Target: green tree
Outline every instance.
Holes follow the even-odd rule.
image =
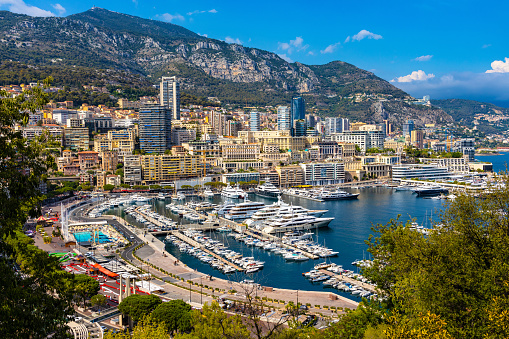
[[[124,177],[124,170],[121,168],[120,168],[115,171],[115,175],[120,175],[118,176]]]
[[[183,301],[178,299],[163,303],[157,306],[155,310],[151,314],[151,318],[158,323],[163,322],[169,332],[173,335],[174,332],[180,332],[180,333],[189,331],[191,328],[191,306]]]
[[[38,188],[46,173],[53,168],[54,162],[52,154],[49,150],[53,148],[54,144],[49,134],[44,134],[30,142],[24,139],[21,131],[11,128],[17,124],[27,125],[29,113],[42,108],[47,102],[47,95],[44,91],[44,87],[49,85],[50,79],[43,84],[14,97],[5,91],[0,91],[0,157],[1,161],[0,172],[0,218],[1,222],[0,233],[0,296],[0,338],[42,338],[50,335],[54,338],[66,338],[66,315],[74,312],[71,306],[72,296],[72,275],[58,268],[58,262],[33,245],[33,241],[19,232],[29,216],[35,217],[41,215],[40,204],[43,198]]]
[[[459,195],[441,215],[439,225],[427,236],[406,227],[398,220],[374,227],[375,234],[368,241],[369,251],[374,257],[374,265],[363,270],[367,278],[376,283],[382,295],[387,298],[383,305],[388,311],[402,313],[412,324],[424,314],[435,315],[446,323],[448,332],[454,337],[463,338],[478,338],[491,335],[489,312],[490,305],[498,298],[506,298],[508,291],[504,283],[509,281],[509,271],[506,266],[509,261],[509,221],[506,216],[509,212],[509,188],[502,188],[480,198],[469,195]],[[509,305],[504,305],[501,310],[509,313]],[[509,336],[509,328],[506,328],[503,338]],[[503,182],[509,187],[506,177]]]
[[[154,295],[140,295],[136,294],[130,296],[126,298],[119,304],[118,308],[122,314],[130,316],[134,321],[138,321],[142,320],[145,316],[149,315],[158,305],[162,303],[161,299]]]
[[[76,297],[82,301],[84,306],[86,305],[86,300],[91,297],[95,295],[99,292],[100,287],[99,282],[90,276],[83,274],[76,274],[75,277],[75,289]]]
[[[201,312],[193,310],[191,322],[193,329],[191,333],[187,334],[179,334],[174,338],[179,339],[246,339],[251,338],[250,332],[242,321],[242,318],[238,315],[227,315],[221,308],[217,302],[214,302],[210,305],[205,303]]]
[[[163,325],[158,323],[152,322],[147,318],[138,322],[134,327],[132,333],[126,332],[113,333],[109,331],[104,334],[104,339],[171,339],[170,335],[167,333],[166,329]]]
[[[91,301],[92,306],[96,306],[101,307],[107,304],[107,300],[106,296],[101,294],[97,294],[92,297],[90,301]]]
[[[103,186],[103,189],[106,191],[110,191],[114,189],[115,187],[116,186],[109,184],[107,184]]]

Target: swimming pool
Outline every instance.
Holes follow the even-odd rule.
[[[91,242],[92,240],[93,232],[85,231],[87,232],[79,232],[73,233],[73,234],[75,238],[78,243],[85,242]],[[96,241],[99,243],[105,243],[112,242],[113,240],[103,233],[99,231],[96,234]]]

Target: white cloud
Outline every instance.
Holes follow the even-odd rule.
[[[481,47],[484,49],[492,46],[490,45],[492,44],[485,44]]]
[[[381,35],[373,33],[363,29],[356,34],[351,37],[351,40],[354,41],[360,41],[366,38],[371,39],[378,40],[383,38]],[[350,41],[350,37],[347,37],[345,41],[345,42],[349,42]]]
[[[509,58],[507,57],[506,56],[505,61],[497,60],[493,61],[491,64],[492,69],[486,71],[486,73],[509,73]]]
[[[185,21],[185,18],[181,15],[177,13],[177,14],[164,13],[164,14],[159,15],[155,16],[163,21],[170,22],[170,23],[175,20],[180,21]]]
[[[340,47],[340,42],[338,42],[333,44],[332,44],[328,46],[323,50],[320,51],[320,53],[325,54],[329,53],[333,53],[337,48],[339,45]]]
[[[290,63],[291,63],[295,62],[285,54],[278,54],[279,57],[286,61]]]
[[[309,51],[307,54],[311,56],[314,56],[316,54],[312,51]]]
[[[426,74],[424,71],[420,70],[416,71],[413,71],[411,74],[393,79],[391,82],[405,82],[420,81],[424,81],[435,77],[435,75],[430,73],[431,74]]]
[[[7,9],[11,12],[20,14],[24,14],[36,17],[44,17],[55,16],[55,14],[50,11],[44,10],[40,8],[26,4],[23,0],[0,0],[0,8],[7,5]]]
[[[393,84],[415,97],[421,97],[424,95],[429,95],[433,98],[439,99],[446,98],[458,98],[499,103],[504,104],[509,108],[509,91],[506,90],[509,88],[509,73],[481,73],[463,72],[461,73],[452,73],[424,81],[416,81],[404,83],[397,82]]]
[[[242,41],[238,38],[233,38],[228,36],[225,38],[225,42],[232,44],[237,44],[242,45]]]
[[[424,56],[420,56],[416,58],[412,59],[412,61],[428,61],[434,56],[432,55],[422,55]]]
[[[297,37],[293,40],[290,40],[290,42],[278,42],[278,49],[286,51],[288,54],[292,54],[294,50],[299,51],[305,51],[309,46],[308,44],[304,45],[304,41],[302,37]]]
[[[208,37],[208,35],[207,34],[203,34],[197,33],[199,35],[204,37]]]
[[[59,15],[63,15],[66,11],[66,9],[61,5],[57,3],[58,4],[53,4],[52,7],[57,11]]]
[[[190,12],[189,12],[186,14],[190,16],[195,14],[210,13],[215,13],[219,12],[215,9],[210,9],[212,10],[197,10]]]
[[[344,44],[345,43],[348,43],[351,39],[351,38],[349,35],[345,40]]]

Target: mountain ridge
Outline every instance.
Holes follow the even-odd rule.
[[[286,104],[293,95],[303,95],[314,112],[325,115],[342,115],[353,119],[360,118],[359,111],[367,122],[380,122],[387,118],[397,126],[406,118],[413,117],[419,126],[425,123],[453,121],[451,117],[442,110],[413,107],[402,102],[407,94],[386,81],[369,72],[342,61],[334,61],[324,65],[306,65],[298,62],[288,63],[275,53],[204,37],[178,25],[147,19],[94,7],[90,10],[63,18],[38,18],[1,11],[0,19],[0,61],[13,60],[32,65],[44,65],[122,70],[145,76],[154,83],[162,75],[175,75],[182,79],[182,89],[203,96],[214,96],[225,102],[233,104]],[[366,101],[359,102],[352,97],[365,94]],[[373,99],[373,95],[385,100]]]

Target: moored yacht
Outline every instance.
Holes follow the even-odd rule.
[[[278,198],[278,197],[281,193],[281,191],[269,181],[266,178],[266,182],[264,184],[260,185],[255,188],[255,194],[265,197],[270,198]]]
[[[213,194],[212,190],[208,189],[206,189],[203,193],[204,196],[208,198],[210,198],[214,197],[214,192]]]
[[[335,191],[328,191],[322,190],[316,197],[316,198],[324,200],[348,200],[357,199],[359,195],[359,193],[349,193],[338,189]]]
[[[243,203],[238,204],[233,207],[229,211],[225,216],[225,218],[232,220],[246,219],[253,215],[257,211],[265,207],[264,203],[258,202],[248,201],[246,197]]]
[[[309,215],[299,214],[301,215],[288,215],[282,216],[273,221],[266,225],[266,226],[262,231],[269,234],[276,233],[282,233],[290,231],[297,231],[313,229],[321,227],[326,227],[335,218],[319,218]]]
[[[248,196],[248,194],[241,189],[237,183],[237,187],[233,187],[228,184],[227,187],[224,188],[221,193],[221,196],[232,199],[242,199]]]

